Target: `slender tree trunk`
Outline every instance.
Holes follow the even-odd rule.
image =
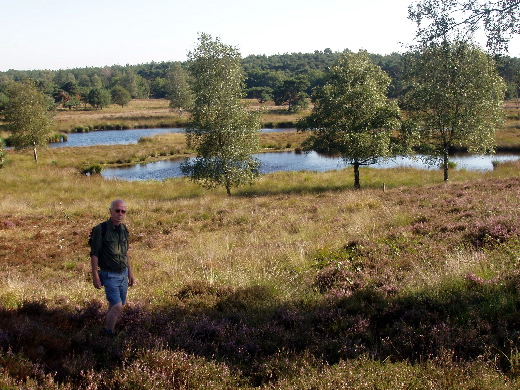
[[[226,187],[227,195],[230,196],[231,196],[231,184],[228,182],[230,181],[226,182],[226,186],[224,187]]]
[[[448,148],[446,147],[444,148],[443,157],[443,164],[444,180],[446,183],[449,179],[449,157]]]
[[[354,185],[355,189],[359,189],[361,188],[360,183],[360,174],[359,169],[360,165],[358,162],[354,162],[353,166],[354,168]]]
[[[36,146],[34,143],[33,153],[35,162],[38,163],[38,158]]]

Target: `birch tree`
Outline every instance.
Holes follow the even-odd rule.
[[[408,54],[406,78],[408,82],[408,90],[403,99],[403,106],[409,114],[411,121],[415,123],[419,142],[424,153],[429,156],[441,158],[445,182],[449,179],[449,169],[450,150],[455,147],[466,148],[469,152],[482,154],[494,152],[495,131],[502,123],[504,118],[503,105],[505,90],[505,83],[498,73],[494,60],[475,45],[465,42],[443,43],[432,43],[416,52]]]
[[[37,152],[37,147],[46,146],[52,131],[52,119],[49,109],[49,101],[45,95],[37,89],[31,81],[26,82],[12,82],[8,88],[8,95],[9,99],[6,110],[4,112],[4,118],[7,123],[7,129],[10,133],[10,141],[17,149],[29,148],[33,148],[36,163],[38,159]]]
[[[201,34],[197,48],[188,54],[188,63],[193,85],[194,104],[191,110],[192,119],[186,130],[188,145],[196,150],[197,157],[182,164],[181,168],[183,173],[207,187],[224,186],[229,196],[232,188],[252,182],[258,174],[259,162],[252,154],[258,150],[258,131],[261,125],[257,114],[247,111],[240,100],[244,95],[244,83],[245,77],[239,52],[236,48],[224,44],[218,39],[212,39],[211,35]]]
[[[301,121],[297,127],[301,130],[311,130],[312,134],[307,143],[306,148],[332,154],[340,154],[345,162],[353,166],[354,172],[354,188],[360,188],[360,167],[375,163],[381,158],[390,156],[392,152],[391,137],[392,131],[399,127],[399,109],[396,103],[387,99],[387,91],[391,81],[390,77],[379,67],[370,60],[367,52],[361,50],[359,53],[345,52],[331,69],[326,77],[324,86],[316,89],[313,95],[312,100],[314,107],[311,115]]]
[[[168,88],[169,107],[173,109],[178,109],[181,114],[183,109],[190,109],[193,104],[193,95],[189,84],[187,71],[183,68],[179,62],[175,62],[168,72],[167,79]]]
[[[483,31],[486,37],[486,46],[493,53],[507,51],[508,45],[512,37],[520,33],[520,0],[419,0],[409,6],[409,19],[417,23],[417,31],[416,38],[423,43],[459,40],[470,40],[478,30]]]

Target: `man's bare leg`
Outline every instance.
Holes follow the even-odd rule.
[[[105,326],[106,330],[113,332],[115,328],[116,323],[122,311],[123,307],[122,303],[120,302],[114,305],[109,305],[108,311],[107,313]]]

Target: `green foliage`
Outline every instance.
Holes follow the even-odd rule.
[[[109,92],[105,89],[99,88],[92,88],[89,92],[86,99],[87,103],[93,107],[102,109],[103,107],[108,106],[111,102],[111,96]]]
[[[98,175],[102,172],[104,168],[102,165],[98,164],[90,164],[92,165],[85,166],[85,167],[81,169],[81,173],[85,175]]]
[[[150,82],[150,98],[163,99],[168,97],[168,83],[167,79],[160,77],[156,78]]]
[[[308,87],[309,83],[307,79],[300,76],[300,77],[284,80],[282,84],[273,91],[273,98],[276,105],[281,105],[288,104],[288,112],[296,112],[302,109],[306,108],[307,104],[306,99],[307,99],[307,95],[305,91]]]
[[[490,57],[477,47],[464,42],[451,43],[445,42],[439,44],[433,43],[419,51],[409,54],[407,71],[408,90],[402,101],[403,106],[409,111],[411,121],[415,122],[419,137],[419,141],[431,155],[443,157],[444,179],[448,181],[449,152],[452,147],[464,147],[473,153],[485,153],[493,151],[495,130],[504,122],[503,102],[505,86],[497,71],[495,62]]]
[[[170,98],[171,70],[180,65],[185,70],[186,62],[152,62],[147,64],[81,68],[54,71],[48,70],[29,70],[23,71],[11,70],[0,73],[0,112],[2,104],[3,80],[16,81],[26,79],[37,80],[39,89],[50,96],[61,90],[66,91],[72,99],[86,99],[90,88],[104,88],[109,90],[118,84],[126,89],[136,98]],[[323,85],[323,80],[328,70],[343,53],[326,50],[309,53],[291,53],[272,55],[250,55],[241,60],[246,75],[245,84],[248,98],[267,99],[272,100],[273,91],[280,87],[285,80],[300,78],[306,80],[307,86],[304,92],[308,95],[312,95],[312,89]],[[392,80],[388,90],[389,97],[394,98],[401,96],[404,90],[403,75],[405,69],[404,54],[392,53],[387,55],[369,54],[371,60],[388,74]],[[500,65],[499,74],[506,80],[508,87],[508,98],[513,98],[520,95],[518,91],[520,84],[519,74],[520,59],[503,56],[496,58]],[[64,107],[75,108],[71,105],[67,100]],[[175,103],[174,108],[178,107]]]
[[[358,243],[352,242],[339,249],[330,249],[328,248],[320,249],[315,253],[314,258],[315,263],[314,268],[321,269],[331,266],[343,266],[347,267],[350,266],[357,267],[362,265],[362,257],[361,255],[363,246]]]
[[[7,95],[1,91],[0,92],[0,112],[1,112],[6,109],[9,100]]]
[[[65,83],[65,84],[61,86],[61,89],[71,96],[79,95],[81,91],[81,90],[78,84],[76,82],[74,77],[74,81],[69,81]]]
[[[78,133],[87,133],[91,131],[92,129],[88,126],[76,126],[73,130],[73,132]]]
[[[307,148],[329,153],[337,153],[341,155],[345,162],[354,166],[355,182],[356,189],[360,187],[359,176],[359,166],[372,164],[376,162],[378,158],[390,156],[392,150],[390,142],[391,132],[399,126],[399,110],[395,102],[389,101],[386,94],[390,81],[389,76],[378,67],[372,63],[367,53],[361,51],[357,54],[346,52],[331,69],[325,80],[325,86],[315,89],[312,99],[314,106],[311,115],[301,121],[298,126],[300,130],[312,130],[313,134],[306,145]]]
[[[491,1],[460,0],[456,1],[450,0],[433,1],[429,0],[420,0],[409,6],[409,19],[417,23],[417,31],[416,38],[424,44],[437,41],[441,41],[453,39],[457,40],[473,36],[481,28],[487,36],[487,47],[494,53],[507,51],[509,40],[518,33],[518,23],[520,19],[520,2],[516,0],[510,1],[497,0]]]
[[[51,126],[52,120],[48,109],[49,105],[47,97],[41,92],[36,87],[32,82],[24,82],[20,83],[14,82],[9,85],[8,91],[9,102],[4,113],[4,118],[7,123],[7,128],[11,133],[10,140],[11,144],[17,148],[23,148],[41,146],[46,145],[51,131]]]
[[[183,164],[181,168],[184,174],[208,187],[223,185],[229,195],[231,188],[251,182],[258,174],[258,161],[251,156],[258,149],[258,138],[257,131],[260,127],[258,116],[246,110],[241,102],[244,86],[244,75],[239,52],[235,48],[221,43],[219,39],[213,40],[210,35],[202,34],[199,38],[199,45],[194,52],[189,53],[189,67],[193,80],[194,106],[192,110],[192,121],[186,129],[188,145],[196,150],[198,158]]]
[[[68,100],[63,104],[65,108],[71,109],[79,107],[82,104],[80,99],[76,97],[74,97]]]
[[[247,97],[257,99],[260,103],[264,103],[268,101],[273,99],[273,90],[268,87],[253,87],[248,90]]]
[[[68,136],[65,134],[59,132],[51,134],[48,138],[48,143],[52,143],[65,142],[68,140]]]
[[[505,98],[509,100],[510,99],[514,99],[520,97],[520,59],[505,56],[501,56],[496,59],[499,73],[506,83],[507,89]]]
[[[130,94],[126,89],[119,85],[116,85],[111,91],[111,97],[112,103],[120,105],[123,107],[129,103],[132,99],[131,95]]]
[[[118,83],[129,92],[132,98],[148,98],[150,94],[150,81],[146,79],[135,71],[134,69],[128,67],[124,72],[118,79]]]
[[[189,80],[189,76],[187,72],[180,63],[176,62],[172,66],[168,73],[167,83],[168,95],[170,102],[169,107],[179,109],[190,109],[193,105],[193,95],[188,80]]]
[[[312,53],[287,53],[268,56],[262,55],[250,55],[243,60],[244,67],[247,77],[246,82],[248,90],[248,97],[251,88],[260,87],[266,87],[272,92],[282,85],[285,80],[296,79],[305,79],[306,85],[304,92],[310,95],[313,88],[322,84],[322,80],[329,67],[340,57],[341,53],[333,52],[328,48],[323,51],[316,50]]]
[[[273,91],[282,84],[283,81],[288,77],[285,71],[273,69],[269,63],[263,64],[254,64],[255,66],[266,67],[270,70],[263,70],[252,66],[254,65],[248,65],[248,58],[252,57],[247,57],[244,61],[244,66],[246,70],[246,79],[247,97],[261,99],[266,95],[263,94],[270,95],[268,100],[272,100]]]

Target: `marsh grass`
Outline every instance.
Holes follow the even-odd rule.
[[[520,102],[516,100],[506,102],[504,106],[506,115],[505,121],[503,127],[496,132],[496,144],[499,149],[508,150],[516,150],[520,149]]]
[[[128,182],[81,175],[79,168],[88,163],[119,164],[117,160],[162,158],[160,148],[181,150],[172,156],[187,154],[182,136],[170,135],[127,146],[49,149],[42,151],[37,165],[27,151],[8,151],[8,164],[0,173],[0,388],[76,389],[143,388],[379,388],[518,389],[518,322],[520,230],[519,162],[500,164],[491,172],[453,171],[450,183],[444,183],[440,172],[409,169],[362,169],[362,191],[354,191],[352,169],[324,172],[280,172],[267,175],[229,197],[222,188],[207,192],[185,178],[154,182]],[[107,217],[110,200],[123,197],[128,208],[127,224],[131,233],[131,256],[137,280],[113,341],[99,338],[105,307],[103,293],[91,287],[87,241],[90,228]]]
[[[57,130],[66,131],[71,131],[77,127],[101,128],[102,129],[108,126],[118,126],[122,128],[140,128],[163,127],[181,127],[188,119],[186,115],[180,117],[178,112],[169,110],[168,101],[163,99],[133,99],[127,106],[123,107],[115,105],[111,105],[102,109],[84,108],[74,110],[58,109],[54,118],[55,126]]]
[[[137,144],[121,145],[106,145],[72,148],[67,147],[57,148],[44,148],[39,151],[39,160],[45,165],[54,165],[59,168],[75,168],[81,170],[97,165],[102,167],[113,166],[121,166],[170,159],[182,159],[194,154],[187,146],[184,134],[176,133],[170,133],[148,137],[142,137]],[[260,134],[260,141],[261,151],[284,150],[290,150],[301,147],[301,143],[308,135],[290,131],[281,133],[266,133]],[[28,150],[23,151],[9,151],[6,155],[8,166],[10,154],[17,163],[31,164],[32,152]]]
[[[169,101],[164,99],[133,99],[127,106],[123,107],[115,105],[111,105],[102,109],[94,109],[87,106],[76,110],[58,109],[54,119],[56,130],[68,132],[73,131],[77,127],[93,129],[122,128],[122,129],[145,128],[184,127],[189,119],[189,114],[185,113],[181,115],[175,110],[169,109]],[[248,99],[243,101],[251,110],[261,112],[262,123],[269,127],[294,127],[297,120],[309,112],[305,111],[297,113],[288,113],[286,107],[277,107],[271,102],[261,104],[252,99]]]
[[[170,110],[168,106],[168,100],[162,99],[134,99],[125,107],[111,105],[101,110],[84,107],[76,110],[58,109],[54,119],[56,131],[70,132],[77,128],[102,129],[119,128],[123,129],[140,128],[184,127],[189,119],[189,114],[180,115],[176,110]],[[289,113],[285,106],[275,106],[273,102],[259,103],[253,99],[244,99],[244,103],[250,110],[260,112],[263,126],[272,128],[283,127],[295,128],[299,119],[310,113],[311,108],[295,113]],[[496,132],[496,139],[497,147],[502,150],[518,150],[520,146],[520,115],[519,104],[516,100],[505,102],[504,106],[506,114],[506,120],[503,127]],[[264,147],[279,148],[285,146],[278,142],[265,143]],[[9,135],[3,128],[3,124],[0,120],[0,136],[5,138]]]

